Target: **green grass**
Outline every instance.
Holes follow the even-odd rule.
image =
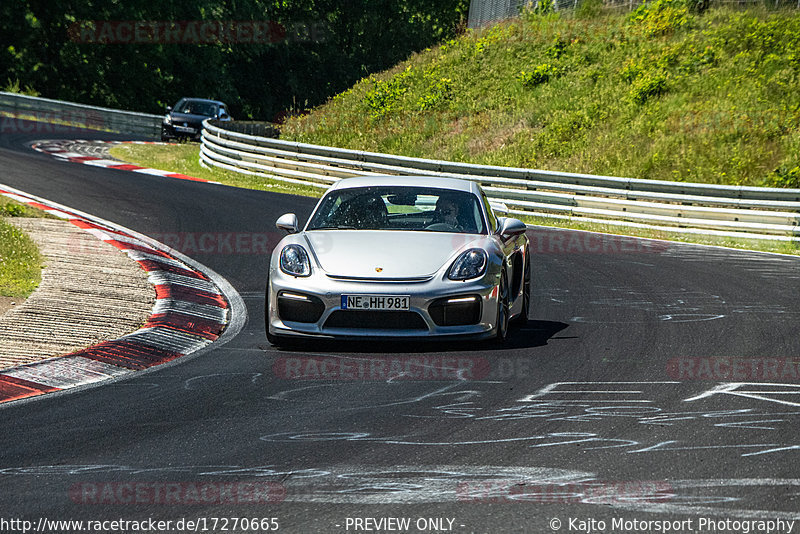
[[[800,187],[800,11],[712,9],[701,15],[693,12],[681,0],[657,0],[631,13],[575,15],[525,13],[522,18],[467,34],[413,56],[391,70],[368,77],[305,116],[291,119],[281,132],[284,139],[348,148],[455,161],[638,178],[739,185]]]
[[[41,279],[41,272],[43,259],[35,243],[23,231],[5,221],[7,217],[18,216],[43,216],[43,212],[4,198],[0,196],[0,296],[7,297],[26,297],[36,289]]]
[[[0,217],[15,217],[38,218],[58,219],[58,218],[44,211],[16,201],[0,196]]]
[[[146,167],[175,172],[198,178],[219,182],[231,186],[305,196],[321,196],[322,191],[318,188],[285,182],[268,178],[241,174],[223,169],[202,167],[199,162],[199,143],[181,143],[165,145],[147,145],[125,144],[117,145],[111,148],[110,152],[112,156],[127,162]]]

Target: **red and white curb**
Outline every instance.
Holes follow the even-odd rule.
[[[76,352],[5,370],[0,372],[0,403],[13,401],[118,378],[165,363],[202,350],[223,336],[229,339],[241,329],[246,313],[241,297],[224,279],[206,267],[158,242],[112,223],[59,205],[0,184],[0,195],[38,208],[72,223],[124,252],[144,269],[155,289],[157,299],[147,323],[139,330],[115,340],[103,342]]]
[[[87,140],[49,140],[47,141],[38,141],[32,144],[31,148],[39,152],[45,153],[69,162],[85,164],[105,168],[130,171],[145,174],[185,180],[217,184],[219,183],[179,173],[144,167],[115,160],[101,157],[75,150],[76,145],[81,146],[96,147],[101,145],[112,146],[118,144],[169,144],[167,143],[140,141],[109,141]]]

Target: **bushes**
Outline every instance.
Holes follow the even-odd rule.
[[[517,79],[526,87],[532,87],[546,82],[558,74],[558,69],[551,64],[547,63],[537,66],[530,72],[522,70],[517,76]]]
[[[370,82],[374,84],[373,88],[364,95],[364,102],[370,111],[373,119],[379,119],[396,113],[409,111],[422,112],[443,109],[452,97],[452,79],[440,76],[439,70],[435,68],[429,69],[420,74],[408,65],[404,71],[386,80],[370,78]]]
[[[0,216],[17,217],[22,217],[26,214],[26,210],[24,206],[16,204],[7,204],[0,207]]]
[[[663,72],[652,72],[638,78],[633,83],[629,95],[633,102],[640,105],[644,104],[649,98],[663,95],[667,90],[667,75]]]
[[[685,0],[655,0],[654,2],[642,4],[629,15],[628,19],[637,31],[646,36],[661,36],[670,34],[680,28],[687,26],[691,20],[688,6]]]
[[[794,188],[800,188],[800,166],[796,166],[791,169],[785,166],[775,170],[768,180],[768,185],[775,187]]]
[[[408,83],[407,79],[412,75],[411,67],[407,67],[405,71],[387,80],[383,80],[371,78],[375,88],[366,93],[364,99],[367,106],[371,111],[371,115],[376,118],[389,114],[396,109],[402,96],[408,91]]]
[[[441,109],[445,103],[449,101],[452,96],[452,80],[449,78],[440,78],[429,85],[426,92],[421,95],[417,101],[417,109],[420,111],[427,111],[437,109]]]

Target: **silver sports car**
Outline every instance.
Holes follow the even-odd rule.
[[[511,322],[526,322],[529,310],[530,256],[525,224],[516,219],[497,216],[481,188],[474,182],[445,178],[388,176],[348,178],[335,183],[320,200],[302,231],[293,213],[282,215],[275,224],[288,232],[272,252],[266,289],[265,321],[268,340],[275,345],[293,336],[311,336],[353,338],[384,337],[491,337],[504,343]]]

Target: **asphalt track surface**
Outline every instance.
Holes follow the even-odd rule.
[[[0,408],[0,521],[29,520],[170,520],[169,532],[190,530],[178,520],[202,520],[198,532],[248,532],[234,518],[276,518],[282,532],[374,532],[382,520],[410,520],[409,532],[554,532],[658,531],[654,522],[641,531],[633,521],[681,521],[672,530],[713,532],[703,521],[800,521],[800,380],[796,360],[800,358],[800,262],[797,258],[560,231],[530,230],[535,245],[531,320],[501,349],[473,343],[315,344],[281,352],[267,345],[263,329],[263,291],[268,255],[247,244],[256,233],[273,245],[279,236],[273,222],[287,210],[305,220],[315,200],[65,163],[29,150],[30,141],[52,138],[115,138],[94,132],[26,132],[0,135],[0,182],[109,220],[155,238],[182,240],[178,249],[226,277],[247,303],[248,322],[234,339],[193,359],[109,384]],[[420,377],[391,378],[379,370],[405,366],[412,358],[430,366]],[[191,247],[204,234],[222,242],[213,253]],[[457,376],[440,372],[443,360],[469,370]],[[729,532],[744,531],[745,523],[727,523]],[[290,374],[298,369],[311,374],[308,380]],[[107,522],[105,533],[124,530]]]

